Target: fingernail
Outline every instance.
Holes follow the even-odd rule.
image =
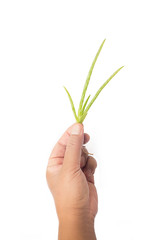
[[[71,130],[71,134],[74,135],[80,135],[81,131],[81,126],[79,124],[75,124],[72,128]]]

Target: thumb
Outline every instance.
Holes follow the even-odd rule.
[[[68,140],[66,147],[66,149],[64,157],[63,168],[71,170],[77,170],[80,168],[81,152],[81,148],[83,144],[84,138],[84,132],[83,125],[79,123],[75,123],[77,124],[74,124],[71,130],[71,134]]]

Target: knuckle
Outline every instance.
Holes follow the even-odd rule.
[[[73,135],[70,139],[68,144],[67,147],[67,148],[71,148],[76,145],[78,141],[77,136],[75,136]]]
[[[97,161],[92,157],[91,157],[89,162],[88,163],[88,169],[92,169],[91,170],[94,175],[95,171],[96,167],[97,169]]]
[[[97,162],[95,158],[91,156],[88,157],[89,161],[88,159],[88,164],[94,166],[96,169],[97,165]]]
[[[94,158],[94,165],[96,169],[97,167],[97,162]]]
[[[77,141],[77,137],[73,135],[70,139],[70,143],[69,141],[70,145],[75,145]]]

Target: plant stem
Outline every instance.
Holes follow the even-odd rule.
[[[82,109],[82,114],[84,111],[86,106],[89,99],[91,95],[89,95],[84,104],[83,108]]]

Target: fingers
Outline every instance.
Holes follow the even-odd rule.
[[[87,171],[89,170],[93,175],[95,172],[96,166],[97,168],[97,161],[95,160],[96,159],[91,156],[89,156],[87,160],[87,162],[84,170]]]
[[[71,130],[71,134],[68,140],[66,147],[65,155],[64,156],[63,169],[67,169],[73,171],[71,170],[78,171],[76,170],[80,169],[81,151],[82,146],[84,141],[84,132],[83,125],[79,123],[78,123],[74,125],[73,126]]]
[[[48,165],[60,164],[63,163],[63,160],[66,149],[66,146],[69,138],[71,134],[71,131],[72,127],[76,124],[74,124],[70,126],[64,133],[58,141],[54,147],[51,153],[49,158]],[[82,143],[86,144],[90,139],[90,136],[86,133],[84,133],[84,142]]]
[[[86,133],[84,133],[84,140],[83,144],[85,144],[90,140],[90,136]]]
[[[60,157],[58,156],[64,157],[64,152],[65,154],[66,147],[69,137],[72,134],[70,133],[71,131],[70,129],[68,130],[63,134],[54,147],[51,153],[50,158],[51,158]],[[84,142],[82,143],[86,144],[90,139],[90,136],[86,133],[84,133]]]
[[[81,158],[80,167],[83,168],[86,164],[88,156],[88,152],[85,146],[82,146],[81,151]]]
[[[95,170],[97,166],[97,162],[96,161],[93,157],[89,156],[88,157],[87,162],[84,168],[83,167],[83,171],[87,179],[87,181],[88,181],[94,184],[94,176]]]

